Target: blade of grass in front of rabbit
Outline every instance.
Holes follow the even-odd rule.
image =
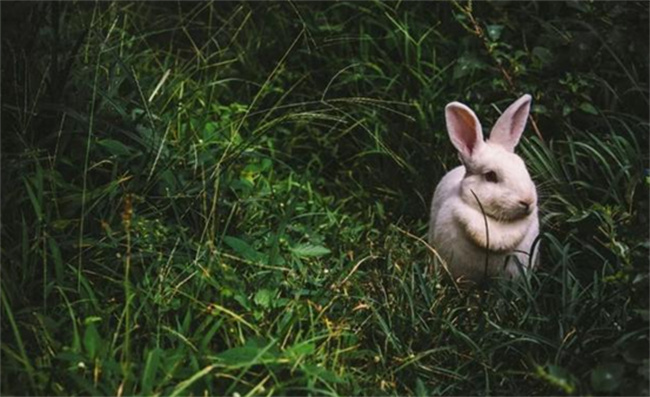
[[[530,252],[528,269],[532,269],[539,265],[539,261],[537,257],[535,256],[536,254],[536,249],[537,251],[537,255],[540,255],[539,251],[542,238],[541,234],[538,234],[538,235],[533,242]]]
[[[481,202],[473,190],[470,190],[472,194],[476,200],[483,216],[485,226],[486,240],[486,254],[485,259],[484,276],[484,280],[487,279],[487,272],[489,260],[489,254],[490,250],[489,249],[490,245],[489,232],[487,217]]]
[[[478,302],[478,309],[475,314],[478,316],[477,329],[482,332],[485,328],[485,321],[486,317],[483,315],[484,311],[483,303],[486,302],[485,295],[489,285],[488,271],[490,247],[489,228],[487,218],[487,216],[480,200],[473,190],[470,190],[472,194],[477,202],[482,213],[485,227],[486,239],[486,249],[484,271],[483,279],[480,284],[479,293],[480,298]]]

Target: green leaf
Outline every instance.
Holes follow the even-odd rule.
[[[216,122],[209,121],[204,125],[202,133],[202,136],[204,140],[209,140],[214,136],[216,131],[218,130],[219,126]]]
[[[255,303],[265,308],[267,308],[271,307],[273,298],[274,298],[274,292],[268,289],[260,289],[255,295],[254,299]]]
[[[544,380],[550,384],[562,390],[568,394],[572,394],[575,390],[575,386],[573,378],[569,372],[565,369],[561,367],[554,365],[550,364],[545,367],[539,366],[537,368],[537,376]]]
[[[580,106],[580,109],[585,112],[594,115],[598,115],[598,111],[597,110],[592,104],[587,102],[583,102]]]
[[[229,349],[214,356],[225,365],[234,366],[244,366],[254,364],[266,360],[272,359],[276,357],[273,350],[270,348],[271,346],[255,339],[248,341],[245,345]]]
[[[294,345],[285,351],[285,356],[292,358],[296,358],[307,355],[312,354],[315,350],[315,344],[312,342],[305,342]]]
[[[170,393],[170,397],[176,397],[182,393],[195,382],[207,375],[214,369],[214,365],[210,365],[192,375],[191,377],[177,384],[173,391]]]
[[[237,253],[241,255],[246,259],[255,262],[263,261],[264,257],[261,253],[256,250],[245,241],[241,239],[235,237],[229,236],[224,236],[224,242]]]
[[[327,382],[336,383],[342,383],[344,380],[335,373],[323,367],[311,364],[307,364],[302,367],[303,370],[307,375],[319,378]]]
[[[84,319],[84,324],[87,325],[88,325],[100,322],[102,321],[102,317],[96,316],[89,316]]]
[[[624,371],[624,366],[619,363],[607,363],[609,364],[604,364],[597,367],[591,372],[591,384],[594,389],[599,392],[612,392],[618,389],[622,382]]]
[[[100,336],[94,323],[91,323],[87,325],[84,335],[83,343],[87,353],[90,359],[94,359],[97,355],[100,348],[102,344],[101,336]]]
[[[51,238],[48,238],[48,244],[52,258],[53,258],[55,275],[57,282],[59,285],[63,284],[65,269],[60,249],[55,239]]]
[[[452,76],[454,80],[462,78],[469,75],[475,71],[475,70],[479,70],[485,67],[484,63],[474,56],[475,55],[466,54],[457,59],[453,72]]]
[[[34,209],[34,211],[37,216],[39,221],[41,221],[43,217],[42,213],[42,209],[40,204],[30,185],[30,184],[26,178],[23,178],[24,183],[27,190],[28,195]]]
[[[164,350],[157,348],[153,349],[155,350],[150,351],[147,355],[146,361],[143,373],[141,382],[142,390],[141,394],[146,395],[150,395],[153,389],[156,374],[159,367],[161,354]]]
[[[538,114],[547,114],[548,112],[548,108],[547,110],[546,106],[539,104],[535,104],[537,105],[533,105],[532,110],[533,113]]]
[[[488,35],[492,41],[497,41],[501,36],[504,26],[502,25],[495,24],[491,25],[487,25],[487,31]]]
[[[416,396],[420,396],[424,397],[429,395],[432,394],[428,392],[425,385],[423,381],[418,377],[416,380]]]
[[[318,257],[326,255],[332,252],[327,248],[323,246],[319,245],[305,244],[300,244],[295,246],[290,249],[293,254],[298,257]]]
[[[111,139],[103,139],[98,141],[98,144],[106,149],[111,154],[117,156],[127,156],[131,154],[131,149],[119,141]]]

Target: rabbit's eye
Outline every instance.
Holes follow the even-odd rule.
[[[486,181],[494,183],[498,183],[498,179],[496,173],[493,171],[488,171],[483,174]]]

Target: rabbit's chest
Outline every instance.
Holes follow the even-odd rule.
[[[435,244],[441,257],[447,264],[450,272],[454,278],[462,277],[466,279],[477,281],[481,279],[485,276],[492,277],[506,273],[510,273],[507,266],[512,259],[512,252],[496,252],[487,250],[477,246],[463,236],[462,235],[452,236],[460,231],[439,240]]]

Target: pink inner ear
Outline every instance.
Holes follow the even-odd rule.
[[[463,111],[461,115],[465,126],[464,133],[466,135],[463,140],[467,148],[468,148],[469,154],[473,153],[476,147],[477,143],[477,138],[476,131],[478,127],[475,118],[468,114]]]
[[[447,119],[448,127],[452,141],[463,156],[471,156],[476,148],[479,138],[477,132],[480,128],[475,117],[464,109],[457,107],[450,107],[449,110]]]

